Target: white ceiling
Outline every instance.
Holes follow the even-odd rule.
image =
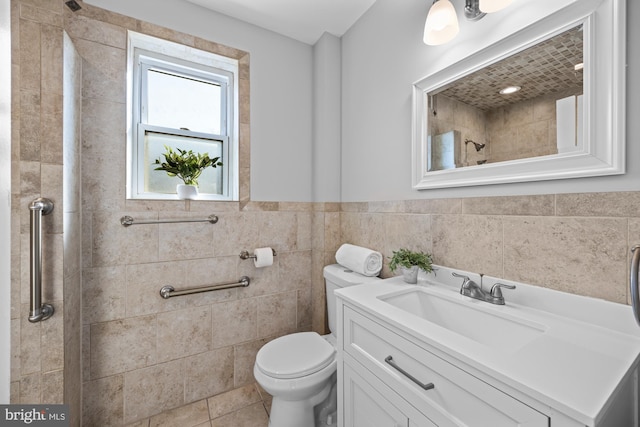
[[[377,0],[187,0],[187,1],[232,17],[264,28],[312,45],[326,32],[339,37],[343,35],[370,7]]]

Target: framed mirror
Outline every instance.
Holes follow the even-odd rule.
[[[585,0],[567,6],[477,53],[432,74],[415,83],[413,90],[413,188],[418,189],[440,188],[622,174],[625,170],[625,0]]]

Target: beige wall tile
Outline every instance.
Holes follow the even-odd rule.
[[[127,34],[125,28],[85,16],[81,15],[77,15],[66,21],[65,29],[72,38],[82,39],[94,42],[98,44],[110,46],[122,49],[126,49],[127,43]]]
[[[85,382],[83,386],[83,425],[87,426],[114,425],[123,425],[124,421],[124,397],[123,393],[124,389],[123,385],[124,383],[122,375],[117,375],[96,380]]]
[[[157,315],[157,362],[159,363],[204,352],[211,349],[211,310],[208,305],[204,307],[191,308],[163,313]]]
[[[116,374],[151,365],[156,362],[156,341],[157,329],[155,316],[142,316],[139,317],[93,324],[90,330],[91,378],[94,379]]]
[[[265,339],[261,339],[241,344],[234,346],[234,387],[240,387],[246,385],[255,383],[255,379],[253,373],[256,355],[259,350],[269,340]]]
[[[313,321],[312,315],[311,292],[311,287],[305,289],[301,289],[297,291],[297,300],[296,319],[297,317],[296,325],[298,330],[303,329],[312,325]]]
[[[590,193],[560,194],[555,196],[557,200],[557,216],[563,216],[592,217],[639,217],[638,206],[640,206],[640,192],[614,192],[612,193]]]
[[[466,215],[434,215],[432,219],[432,230],[434,262],[438,264],[501,277],[502,271],[503,243],[503,221],[502,217]]]
[[[42,403],[47,404],[61,404],[65,403],[63,394],[64,384],[64,371],[60,369],[60,370],[45,372],[42,375]]]
[[[342,242],[365,247],[379,251],[384,251],[384,236],[380,232],[384,227],[384,214],[361,213],[343,212],[340,217],[341,238]]]
[[[20,380],[19,389],[18,403],[25,404],[36,404],[45,403],[42,399],[42,374],[39,372],[26,376],[22,376]]]
[[[248,384],[248,385],[223,393],[217,395],[208,399],[209,417],[214,419],[226,414],[234,412],[252,404],[260,402],[261,398],[258,392],[255,384]]]
[[[53,316],[43,323],[42,321],[40,342],[45,343],[44,351],[41,352],[41,364],[40,368],[43,372],[47,372],[60,370],[61,373],[64,366],[64,360],[65,344],[63,339],[65,326],[68,328],[72,326],[69,318],[64,317],[64,307],[62,301],[55,303],[54,307],[55,311]],[[62,386],[63,382],[60,378],[59,399],[62,404]],[[52,386],[49,390],[55,390],[56,386]]]
[[[166,411],[150,418],[149,427],[174,427],[178,426],[183,427],[189,427],[198,425],[209,421],[209,416],[207,402],[206,400],[201,400],[172,410]]]
[[[228,414],[216,419],[212,420],[211,427],[223,427],[227,426],[242,427],[266,427],[268,423],[268,417],[266,412],[262,403],[256,403],[232,413]]]
[[[124,266],[117,266],[115,267],[107,267],[87,269],[83,271],[82,311],[84,324],[121,319],[125,317],[126,301],[126,270]]]
[[[184,394],[186,403],[205,398],[230,390],[234,387],[234,351],[233,347],[226,347],[186,358],[184,360],[185,371],[184,376]]]
[[[125,227],[120,224],[120,217],[127,214],[123,212],[101,213],[95,212],[92,219],[92,266],[96,267],[105,266],[121,265],[133,262],[138,263],[146,263],[158,260],[158,225],[137,225]],[[134,219],[156,219],[158,214],[148,214],[139,212],[134,214]]]
[[[213,348],[219,348],[257,339],[257,300],[254,298],[246,298],[237,300],[211,305],[212,315],[212,338]]]
[[[112,96],[116,93],[121,93],[121,87],[126,88],[126,53],[124,49],[113,47],[83,39],[73,38],[73,42],[78,52],[83,59],[83,97],[101,97],[111,100],[124,102],[124,98],[116,99]],[[97,80],[102,78],[102,82],[99,86],[102,90],[95,91]],[[85,85],[89,86],[89,92],[85,91]],[[109,90],[109,85],[112,85]]]
[[[279,278],[278,291],[282,292],[297,289],[310,288],[311,278],[311,255],[310,251],[304,251],[300,252],[283,252],[278,255],[279,271]]]
[[[296,329],[296,318],[297,294],[295,291],[281,293],[263,296],[258,298],[258,337],[265,337],[290,333]]]
[[[178,360],[124,373],[124,422],[128,423],[157,414],[165,410],[175,408],[184,404],[184,365],[183,360]]]
[[[207,257],[213,257],[215,252],[215,246],[213,243],[213,228],[211,224],[207,223],[177,223],[173,224],[159,224],[159,260],[164,261],[189,259]],[[198,218],[202,215],[192,214],[182,215],[179,218]],[[160,219],[173,219],[168,216],[161,215]]]
[[[428,253],[432,253],[431,222],[431,215],[401,214],[389,214],[384,216],[384,244],[382,252],[384,259],[384,263],[387,264],[393,252],[401,248],[406,248],[416,251],[422,251]]]
[[[622,303],[626,302],[627,245],[627,220],[614,218],[505,218],[504,278],[543,286],[567,292],[602,298]]]
[[[213,244],[215,247],[215,252],[217,256],[228,255],[233,255],[238,256],[242,250],[246,250],[252,253],[254,249],[258,247],[258,238],[260,227],[257,213],[251,213],[229,212],[229,213],[219,213],[219,222],[214,226],[213,233]]]
[[[547,216],[555,214],[555,195],[534,195],[532,196],[505,196],[462,199],[463,214],[492,215],[518,215]]]
[[[298,220],[296,213],[292,212],[262,212],[258,219],[260,226],[259,237],[258,244],[262,247],[269,246],[275,248],[277,252],[295,250],[297,242]]]

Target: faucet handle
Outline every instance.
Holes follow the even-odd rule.
[[[492,287],[490,293],[492,297],[497,298],[503,298],[501,288],[511,289],[515,289],[516,287],[517,286],[499,283],[495,283]]]
[[[470,279],[469,277],[455,272],[451,272],[452,276],[465,279],[464,280],[463,283],[465,283],[469,281]]]

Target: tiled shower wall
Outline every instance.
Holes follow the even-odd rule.
[[[68,403],[70,408],[69,420],[72,425],[80,425],[81,380],[79,371],[81,342],[80,327],[81,274],[80,251],[81,246],[79,165],[80,123],[75,118],[80,114],[80,64],[77,53],[65,42],[62,26],[62,5],[51,2],[11,1],[12,39],[12,241],[11,342],[11,403]],[[29,305],[30,259],[29,204],[37,197],[48,197],[54,204],[54,211],[43,218],[43,301],[53,304],[56,313],[49,319],[35,324],[28,322]]]

